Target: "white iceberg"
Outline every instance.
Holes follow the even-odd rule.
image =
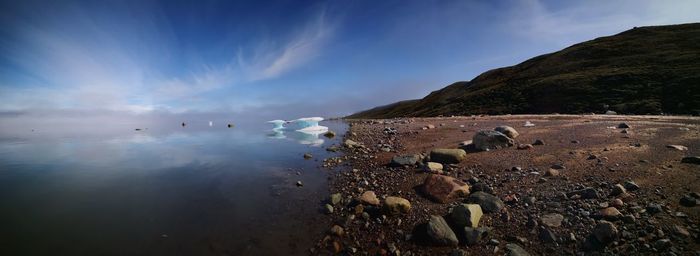
[[[306,132],[324,132],[328,131],[328,127],[324,126],[321,126],[317,123],[324,120],[322,117],[310,117],[306,118],[301,118],[294,120],[290,121],[298,126],[298,127],[297,131]]]
[[[284,124],[288,122],[287,121],[281,120],[271,120],[273,121],[268,121],[268,123],[272,123],[274,125],[273,130],[278,130],[286,128],[284,126]]]

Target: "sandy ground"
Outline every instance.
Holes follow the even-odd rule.
[[[595,214],[617,197],[622,199],[625,205],[616,207],[622,214],[634,216],[634,222],[625,222],[618,218],[612,221],[619,231],[617,241],[589,253],[618,254],[624,255],[672,253],[678,255],[696,254],[700,247],[699,231],[700,207],[686,207],[679,205],[680,198],[691,192],[700,192],[700,165],[681,163],[683,156],[700,156],[700,117],[576,115],[508,115],[437,118],[411,118],[384,120],[349,120],[351,127],[345,138],[362,143],[367,149],[345,149],[346,155],[339,161],[329,161],[332,166],[338,165],[331,179],[331,193],[341,193],[343,197],[357,198],[363,191],[372,190],[382,199],[387,196],[398,196],[408,199],[412,206],[408,214],[392,216],[372,207],[364,207],[370,218],[363,218],[361,212],[355,212],[356,200],[343,200],[329,217],[345,231],[342,236],[328,234],[312,250],[312,254],[397,255],[447,255],[457,248],[472,254],[506,254],[505,243],[516,243],[533,255],[581,254],[584,249],[583,243],[600,220]],[[448,175],[473,184],[474,178],[494,189],[492,193],[507,203],[502,213],[484,214],[479,224],[492,230],[475,245],[443,246],[432,244],[422,233],[420,226],[428,221],[430,215],[446,215],[451,207],[460,201],[441,205],[428,199],[420,193],[420,185],[428,175],[419,166],[391,168],[387,165],[395,155],[428,153],[433,148],[458,148],[461,141],[470,140],[478,130],[491,130],[500,125],[510,125],[520,133],[515,142],[526,144],[541,138],[546,144],[527,150],[519,150],[513,147],[485,152],[470,151],[461,163],[447,167]],[[539,226],[527,226],[528,218],[536,220],[547,213],[559,213],[565,217],[561,227],[547,227],[556,237],[555,242],[542,241]],[[601,197],[596,199],[561,198],[562,193],[584,188],[593,186]],[[641,188],[616,197],[608,196],[613,185],[631,180]],[[545,177],[541,175],[555,163],[565,167],[557,177]],[[649,203],[661,205],[664,211],[653,215],[646,210]],[[631,127],[626,135],[616,126],[623,121]],[[689,150],[683,151],[666,148],[670,144],[685,145]],[[523,198],[536,197],[535,204],[526,204]],[[385,128],[396,128],[396,134],[384,133]],[[526,120],[534,123],[535,127],[523,127]],[[435,125],[435,129],[422,129],[429,124]],[[380,148],[390,148],[387,153]]]

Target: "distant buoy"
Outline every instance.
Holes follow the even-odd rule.
[[[182,122],[181,126],[182,124],[182,127],[184,127],[186,126],[185,122]]]
[[[229,127],[227,128],[230,128],[235,127],[233,126],[235,125],[231,124],[226,125]]]

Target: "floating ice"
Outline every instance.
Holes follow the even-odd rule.
[[[285,129],[284,128],[286,127],[282,126],[287,122],[283,120],[271,120],[273,121],[268,121],[268,123],[272,123],[274,125],[273,130]]]
[[[298,127],[297,131],[314,132],[324,132],[328,131],[328,127],[318,125],[318,122],[325,120],[321,117],[310,117],[306,118],[301,118],[294,120],[290,121],[294,123],[298,126]]]

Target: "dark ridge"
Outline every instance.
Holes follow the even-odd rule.
[[[353,114],[347,118],[386,118],[416,116],[440,116],[482,114],[528,114],[604,112],[610,110],[626,114],[691,114],[696,115],[700,113],[700,23],[663,26],[639,27],[611,36],[603,37],[573,45],[557,52],[541,55],[513,66],[490,70],[467,82],[456,82],[421,99],[398,102]]]

